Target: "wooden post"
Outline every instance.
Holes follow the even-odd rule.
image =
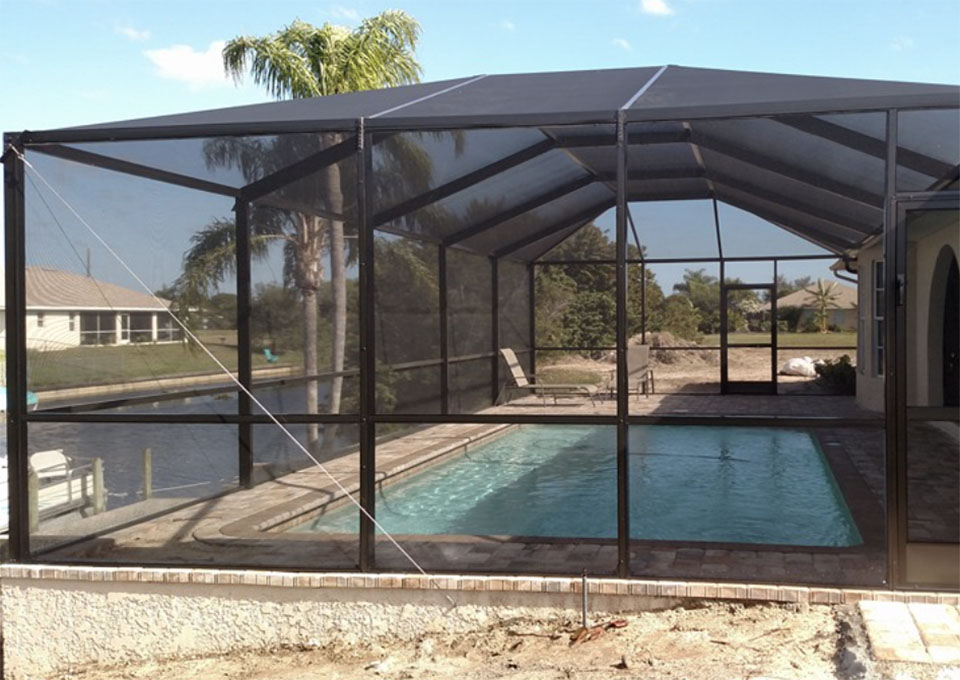
[[[152,497],[152,450],[149,446],[143,449],[143,495],[146,500]]]
[[[31,468],[28,474],[28,513],[29,529],[31,533],[37,531],[39,527],[39,479],[35,471]]]
[[[92,466],[93,474],[93,514],[98,514],[104,512],[106,508],[106,503],[103,472],[103,463],[102,458],[93,458]]]

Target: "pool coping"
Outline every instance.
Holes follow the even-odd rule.
[[[316,541],[316,535],[294,533],[287,530],[350,502],[346,494],[355,495],[359,490],[359,480],[339,489],[331,482],[320,488],[305,493],[291,500],[250,514],[223,525],[214,530],[196,530],[193,537],[204,542],[215,542],[240,538],[266,540],[281,533],[285,539]],[[515,425],[506,424],[482,425],[479,432],[458,434],[447,444],[428,444],[401,456],[393,461],[390,468],[375,472],[375,485],[380,489],[386,484],[417,474],[432,466],[467,452],[479,444],[488,442],[514,429]],[[354,534],[342,534],[342,538],[357,542]]]

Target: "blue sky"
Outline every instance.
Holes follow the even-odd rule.
[[[418,54],[426,81],[476,74],[619,67],[663,64],[956,84],[960,83],[960,0],[803,0],[607,0],[600,2],[565,0],[350,2],[342,3],[247,0],[141,0],[0,0],[0,17],[6,29],[0,42],[0,81],[3,87],[0,129],[7,131],[51,128],[266,101],[268,97],[249,81],[239,87],[223,76],[219,52],[224,41],[240,34],[265,34],[298,18],[314,23],[332,22],[349,25],[389,7],[401,7],[420,21],[423,33]],[[169,277],[166,266],[158,268],[156,284]]]
[[[239,34],[267,34],[297,17],[307,21],[349,24],[389,7],[400,7],[418,19],[424,30],[418,55],[427,81],[474,74],[618,67],[670,63],[694,66],[960,84],[960,0],[736,0],[472,1],[454,0],[326,3],[283,0],[157,0],[136,2],[111,0],[0,0],[0,16],[6,29],[0,42],[0,83],[4,84],[0,126],[4,131],[50,128],[262,101],[268,99],[253,84],[237,88],[223,77],[218,55],[220,43]]]

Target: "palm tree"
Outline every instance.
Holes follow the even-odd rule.
[[[826,285],[822,279],[818,279],[816,288],[811,288],[807,289],[812,297],[815,309],[814,314],[814,321],[817,325],[821,333],[828,333],[828,308],[837,307],[836,301],[839,296],[839,291],[836,290],[837,285],[834,281]]]
[[[366,19],[355,30],[327,23],[319,27],[298,20],[270,35],[237,37],[226,44],[222,54],[225,70],[239,83],[249,69],[254,81],[278,99],[317,97],[418,82],[421,70],[413,55],[421,31],[418,22],[404,12],[391,10]],[[329,253],[329,275],[333,299],[331,370],[335,375],[343,371],[347,320],[346,266],[347,256],[344,233],[344,193],[350,194],[351,178],[342,176],[340,164],[331,164],[314,176],[284,189],[287,209],[256,205],[251,221],[251,255],[264,258],[271,239],[284,243],[285,273],[301,294],[304,324],[304,374],[317,376],[317,293],[324,278],[323,253]],[[282,135],[269,141],[228,138],[213,140],[205,146],[209,166],[238,166],[248,182],[303,158],[312,151],[295,147],[306,139],[317,151],[343,141],[340,133],[320,135]],[[193,247],[185,257],[184,281],[195,283],[194,291],[220,280],[230,267],[229,256],[235,252],[231,237],[232,225],[213,223],[195,237]],[[331,380],[329,413],[340,412],[343,378],[339,375]],[[307,413],[319,413],[316,380],[307,380]],[[320,211],[288,209],[302,200],[291,200],[290,192],[309,203],[323,202]],[[313,452],[319,447],[319,428],[315,424],[308,426],[308,445]],[[334,437],[328,431],[327,444],[332,446]]]

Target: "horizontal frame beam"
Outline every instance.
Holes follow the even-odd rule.
[[[86,165],[196,190],[235,198],[241,195],[239,188],[199,179],[194,177],[164,170],[72,147],[60,145],[39,145],[30,147],[30,151]]]
[[[856,224],[844,217],[824,208],[802,202],[790,197],[757,185],[740,181],[736,178],[712,171],[707,174],[713,183],[741,193],[749,194],[759,199],[780,205],[791,210],[828,223],[840,230],[849,234],[855,238],[862,238],[877,232],[881,226],[879,222],[876,226]]]
[[[595,182],[595,177],[587,175],[537,196],[505,212],[498,214],[459,231],[443,239],[442,244],[447,247],[454,245],[498,226],[527,212],[531,211]]]
[[[493,256],[499,258],[508,256],[514,252],[574,225],[578,222],[587,222],[611,207],[614,203],[614,199],[610,198],[592,206],[560,222],[526,237],[493,253]]]
[[[557,147],[553,139],[545,139],[492,163],[405,201],[374,216],[371,224],[374,228],[397,219],[461,191],[511,168],[522,164]]]
[[[885,161],[887,156],[886,141],[813,116],[803,116],[783,116],[775,118],[777,122],[801,131],[847,147]],[[897,146],[897,164],[936,179],[945,178],[955,171],[955,166],[915,151]]]
[[[795,228],[788,227],[784,223],[784,217],[754,204],[747,200],[722,194],[722,191],[717,197],[720,201],[754,214],[771,223],[813,243],[825,249],[836,253],[838,257],[845,251],[856,245],[856,244],[839,241],[836,237],[817,230],[812,233],[801,233]],[[729,257],[723,259],[729,262]]]
[[[241,199],[249,202],[253,202],[298,180],[315,173],[328,166],[339,162],[355,154],[357,146],[356,136],[351,136],[334,145],[300,160],[284,168],[244,186],[240,192]]]
[[[882,212],[884,201],[883,195],[818,174],[792,164],[740,146],[710,134],[699,131],[694,128],[691,137],[691,143],[703,149],[746,163],[763,170],[818,189],[843,198],[863,204]]]

